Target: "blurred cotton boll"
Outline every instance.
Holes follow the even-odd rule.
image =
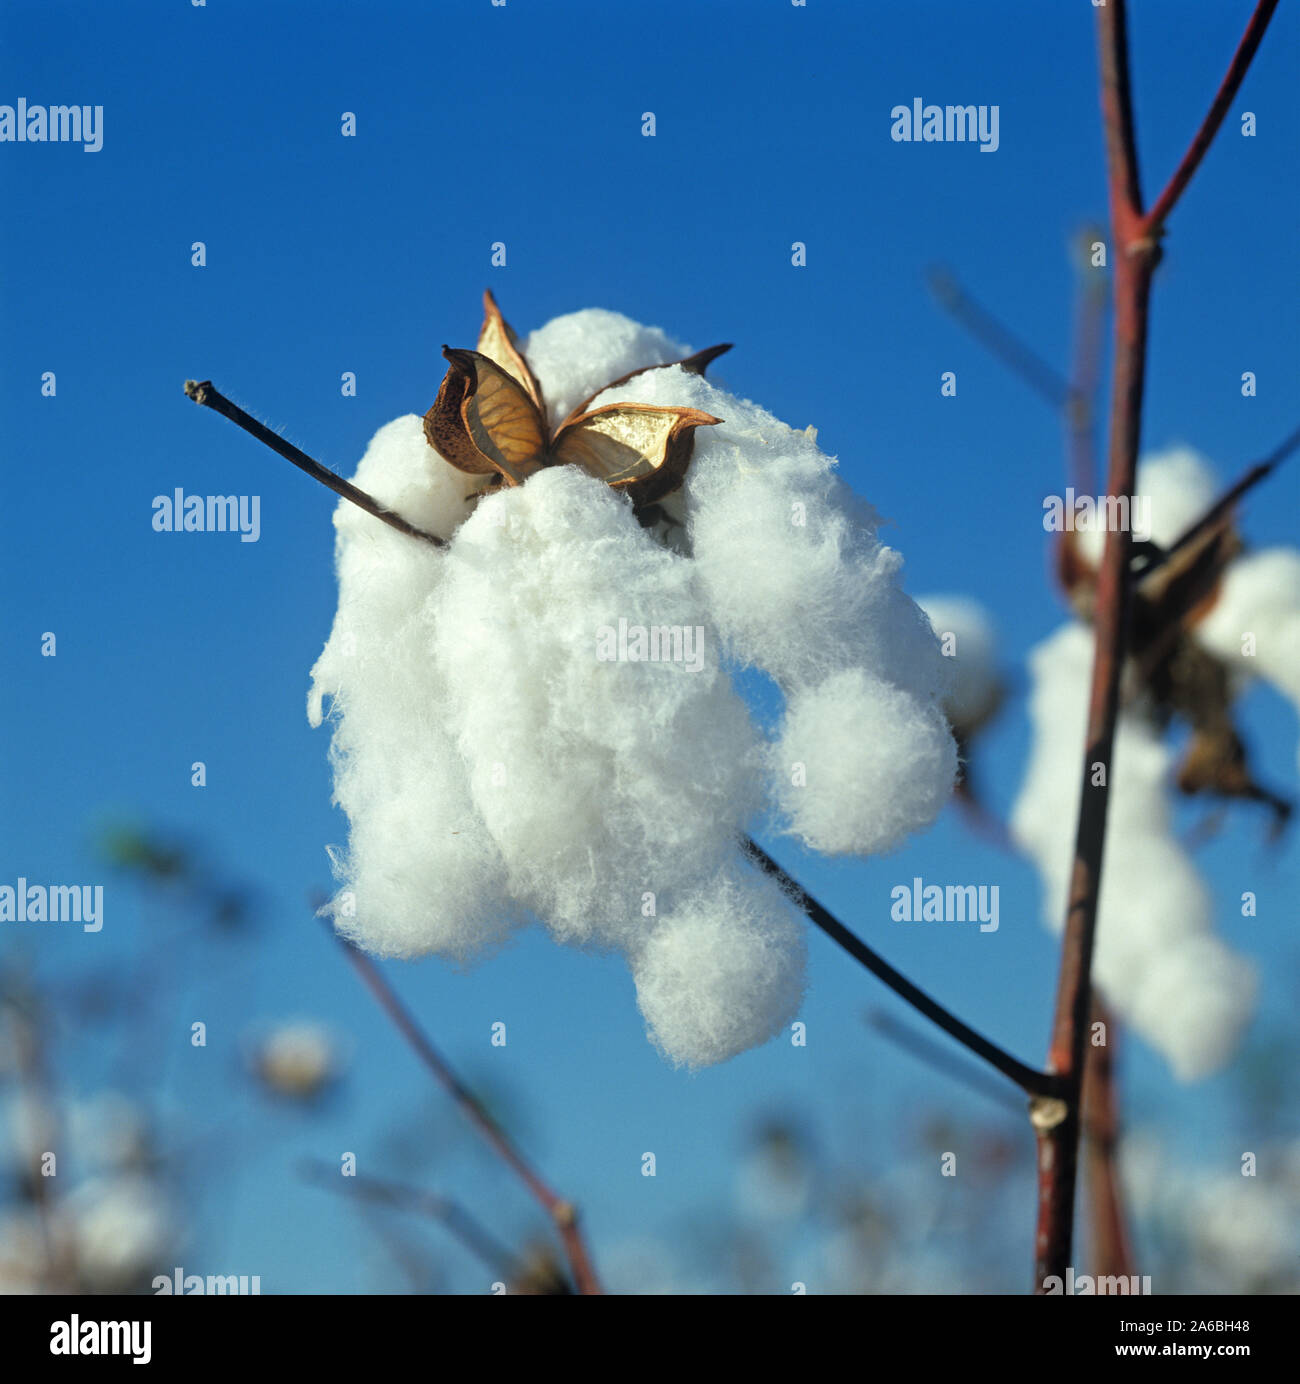
[[[739,843],[775,798],[787,812],[786,829],[830,851],[864,854],[887,849],[931,823],[954,784],[955,751],[938,701],[949,670],[924,615],[901,588],[901,557],[877,539],[875,513],[846,490],[811,436],[674,365],[605,390],[590,407],[617,402],[702,410],[721,423],[699,426],[685,485],[643,527],[626,496],[576,465],[546,465],[519,487],[459,473],[425,442],[414,416],[380,430],[363,459],[355,481],[405,518],[451,542],[440,551],[396,533],[344,502],[336,515],[339,606],[331,636],[313,671],[309,719],[332,718],[335,797],[351,822],[348,849],[331,853],[342,888],[328,908],[343,935],[379,955],[478,958],[534,917],[560,942],[621,949],[630,963],[651,1037],[670,1059],[693,1068],[724,1060],[773,1036],[794,1012],[805,983],[801,925],[784,895],[740,858]],[[628,372],[682,358],[687,348],[616,313],[593,309],[554,320],[528,338],[523,350],[538,379],[552,426],[593,391]],[[787,698],[787,726],[774,752],[731,683],[737,665],[767,670]],[[620,641],[629,629],[667,642],[647,657]],[[789,757],[797,752],[810,772],[799,791],[789,791]]]
[[[159,1271],[177,1237],[177,1228],[166,1192],[156,1181],[137,1175],[95,1179],[82,1184],[69,1197],[66,1205],[77,1272],[82,1283],[92,1291],[128,1291]]]
[[[1173,756],[1140,705],[1122,709],[1117,722],[1094,964],[1095,979],[1119,1014],[1162,1054],[1183,1081],[1208,1075],[1229,1060],[1254,1008],[1255,985],[1252,968],[1213,936],[1211,902],[1206,883],[1174,831],[1172,807]],[[1012,813],[1012,832],[1019,845],[1033,858],[1043,879],[1044,921],[1057,933],[1064,927],[1078,810],[1093,639],[1084,626],[1069,623],[1030,653],[1032,748],[1026,775]]]
[[[1194,629],[1199,643],[1224,663],[1239,682],[1256,676],[1277,688],[1300,713],[1300,552],[1276,547],[1247,554],[1230,563],[1224,576],[1217,601]]]
[[[253,1068],[269,1090],[278,1095],[308,1102],[320,1095],[341,1075],[342,1057],[338,1042],[325,1026],[308,1021],[298,1021],[273,1028],[256,1042],[253,1053]]]
[[[918,597],[917,602],[928,617],[945,653],[953,662],[953,675],[943,699],[943,709],[958,736],[966,740],[983,727],[1001,705],[1005,692],[1005,685],[998,669],[997,638],[991,615],[979,602],[963,596],[942,594]]]

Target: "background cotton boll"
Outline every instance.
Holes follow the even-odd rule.
[[[330,1031],[322,1025],[311,1021],[296,1021],[277,1026],[264,1035],[258,1042],[252,1055],[254,1070],[272,1092],[298,1100],[309,1100],[321,1094],[338,1076],[341,1070],[341,1052]]]
[[[1173,447],[1141,457],[1137,472],[1137,496],[1146,499],[1150,533],[1137,535],[1148,538],[1161,547],[1168,547],[1206,511],[1217,497],[1218,488],[1213,468],[1201,454],[1187,447]],[[1100,519],[1092,525],[1079,525],[1078,542],[1081,553],[1094,566],[1099,564],[1104,544],[1105,531]],[[1136,510],[1131,514],[1135,533],[1139,516]]]
[[[716,1064],[770,1039],[794,1017],[804,991],[804,944],[801,930],[788,902],[773,884],[752,872],[730,869],[663,915],[631,958],[638,1002],[653,1041],[674,1062],[694,1069]]]
[[[1248,554],[1228,565],[1217,601],[1194,631],[1199,642],[1239,677],[1258,676],[1273,684],[1300,710],[1300,552],[1291,549],[1275,548]],[[1253,635],[1254,656],[1243,655],[1243,635]]]
[[[1252,968],[1213,937],[1211,900],[1203,878],[1174,831],[1170,788],[1173,757],[1157,730],[1136,711],[1124,711],[1117,724],[1094,962],[1096,981],[1118,1013],[1162,1053],[1183,1081],[1206,1075],[1227,1060],[1254,1005]],[[1034,737],[1029,768],[1012,814],[1012,835],[1033,858],[1043,879],[1044,920],[1055,933],[1063,930],[1078,810],[1078,776],[1083,749],[1092,636],[1083,626],[1070,623],[1030,652],[1031,690],[1029,705]]]
[[[1178,1079],[1193,1082],[1223,1067],[1232,1056],[1242,1031],[1253,1015],[1257,986],[1255,967],[1211,936],[1190,937],[1160,952],[1138,990],[1131,1017],[1134,1027],[1167,1057]]]
[[[67,1201],[72,1217],[72,1238],[80,1278],[94,1291],[125,1291],[137,1280],[152,1273],[167,1254],[177,1233],[167,1197],[162,1187],[151,1179],[133,1175],[92,1180],[79,1186]]]
[[[771,752],[771,771],[777,786],[777,801],[793,829],[811,848],[830,854],[875,854],[893,849],[909,834],[930,826],[951,793],[957,769],[956,747],[940,710],[856,668],[835,674],[817,688],[799,690],[789,699],[783,735]]]
[[[932,629],[941,641],[951,634],[953,648],[949,660],[953,666],[953,673],[943,697],[944,709],[953,725],[964,732],[975,730],[989,718],[1001,702],[1004,690],[997,664],[996,634],[989,614],[979,602],[955,594],[916,597],[917,603],[929,618]]]
[[[540,472],[525,485],[490,497],[461,531],[448,557],[445,582],[429,607],[434,647],[449,690],[448,717],[469,770],[472,798],[508,863],[512,890],[565,940],[616,940],[642,928],[641,895],[716,867],[759,802],[757,733],[723,671],[692,588],[689,564],[656,544],[638,525],[625,501],[574,467]],[[621,620],[638,627],[678,627],[703,640],[695,672],[683,662],[601,660],[597,643],[602,628],[616,633]]]
[[[690,351],[658,328],[646,327],[618,313],[600,309],[590,309],[557,317],[529,335],[523,345],[524,354],[541,386],[552,427],[558,424],[583,400],[613,380],[636,369],[684,358]]]

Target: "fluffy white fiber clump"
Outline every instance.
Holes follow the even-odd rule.
[[[620,949],[627,956],[652,1038],[672,1060],[698,1068],[767,1040],[794,1015],[803,991],[803,939],[796,912],[775,885],[741,859],[736,845],[750,823],[775,801],[790,829],[819,850],[864,853],[887,849],[933,821],[953,783],[956,755],[939,703],[946,668],[926,619],[899,586],[900,557],[875,538],[876,516],[849,496],[811,437],[676,367],[645,374],[595,400],[699,408],[725,421],[698,430],[687,485],[664,506],[686,524],[680,552],[641,527],[625,499],[575,466],[546,467],[524,484],[475,498],[482,481],[451,469],[428,445],[414,415],[381,428],[362,461],[355,482],[416,525],[453,541],[440,551],[405,537],[344,502],[336,512],[339,607],[331,637],[314,669],[308,715],[318,725],[331,701],[335,795],[351,821],[350,848],[334,862],[344,887],[332,906],[339,929],[381,955],[475,957],[535,916],[561,941]],[[603,382],[686,353],[661,332],[605,311],[560,317],[523,343],[554,424]],[[766,743],[731,685],[730,667],[764,668],[787,696],[787,723],[776,744]],[[622,631],[678,630],[670,657],[635,659]]]
[[[1123,710],[1118,719],[1093,972],[1114,1009],[1165,1056],[1180,1079],[1193,1080],[1225,1064],[1253,1010],[1257,982],[1252,966],[1213,935],[1210,898],[1203,879],[1173,831],[1170,795],[1171,752],[1138,709]],[[1032,747],[1030,764],[1012,813],[1012,835],[1035,861],[1044,880],[1044,918],[1057,933],[1063,928],[1073,854],[1093,642],[1091,631],[1074,622],[1060,629],[1030,653]]]
[[[1300,551],[1276,548],[1246,554],[1232,562],[1224,575],[1218,599],[1205,618],[1194,629],[1199,642],[1233,671],[1241,681],[1255,675],[1274,685],[1300,711]]]

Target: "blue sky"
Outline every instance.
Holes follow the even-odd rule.
[[[849,482],[891,520],[913,592],[964,591],[997,615],[1009,668],[1060,621],[1041,524],[1041,499],[1064,484],[1060,428],[1052,412],[933,305],[922,276],[941,261],[1052,361],[1068,359],[1071,297],[1068,237],[1106,212],[1089,6],[788,3],[253,4],[83,4],[8,4],[0,18],[0,102],[103,104],[104,148],[0,144],[0,414],[5,464],[3,678],[3,878],[101,879],[95,824],[120,814],[190,838],[262,894],[261,940],[183,977],[173,1006],[167,1099],[182,1123],[235,1131],[190,1255],[215,1272],[261,1273],[268,1290],[365,1288],[372,1242],[348,1210],[295,1180],[294,1159],[356,1149],[371,1172],[385,1173],[384,1128],[427,1103],[426,1081],[308,916],[306,894],[329,881],[324,847],[346,833],[331,805],[325,736],[305,723],[306,678],[333,618],[331,497],[223,421],[186,402],[181,382],[206,377],[325,463],[348,474],[381,423],[429,407],[442,374],[441,343],[471,344],[487,284],[521,333],[582,306],[611,307],[694,345],[735,341],[715,376],[797,426],[813,423]],[[388,969],[446,1051],[521,1113],[524,1140],[555,1183],[585,1206],[596,1247],[673,1229],[731,1198],[735,1158],[757,1112],[794,1106],[847,1158],[882,1167],[901,1157],[889,1134],[927,1101],[974,1118],[987,1108],[863,1029],[862,1010],[895,1001],[820,936],[812,935],[807,1051],[778,1042],[695,1077],[671,1070],[646,1042],[623,965],[527,938],[467,976],[433,961]],[[1156,287],[1144,441],[1195,445],[1230,479],[1296,425],[1296,13],[1283,6],[1216,145],[1174,217]],[[769,842],[815,892],[918,981],[1028,1060],[1043,1055],[1056,968],[1031,869],[972,838],[952,815],[892,859],[834,868]],[[1153,197],[1200,119],[1250,7],[1212,3],[1137,3],[1131,34],[1144,185]],[[1202,854],[1227,938],[1266,970],[1260,1032],[1294,1022],[1296,837],[1268,852],[1258,816],[1238,811]],[[354,1047],[349,1083],[321,1116],[290,1120],[250,1104],[238,1081],[238,1036],[249,1021],[301,1012],[334,1022]],[[1229,1075],[1186,1092],[1134,1043],[1128,1087],[1193,1157],[1244,1145]],[[888,921],[889,887],[916,875],[1000,885],[999,933],[902,930]],[[890,108],[914,99],[999,105],[1000,149],[890,142]],[[152,531],[152,497],[174,491],[261,495],[261,541]],[[101,935],[20,937],[52,973],[149,951],[158,941],[121,885]],[[510,1236],[537,1222],[514,1189],[457,1143],[433,1171]],[[1246,728],[1267,779],[1294,794],[1296,721],[1288,706],[1262,690],[1247,700]],[[1243,529],[1254,544],[1294,542],[1300,472],[1292,466],[1251,499]],[[1013,701],[979,764],[999,810],[1013,798],[1027,744],[1023,709]],[[93,1087],[104,1061],[89,1036],[65,1025],[59,1049],[70,1087]],[[1259,918],[1241,921],[1231,903],[1246,887],[1260,894]],[[187,1048],[189,1015],[208,1021],[212,1047]],[[450,1253],[453,1286],[478,1291],[473,1267]],[[510,1024],[506,1050],[487,1045],[496,1019]],[[639,1176],[643,1151],[659,1153],[657,1179]],[[958,372],[958,398],[939,397],[945,370]],[[1258,372],[1258,397],[1240,396],[1242,371]],[[1258,135],[1241,138],[1240,111],[1256,111]],[[57,658],[40,658],[42,632],[57,632]],[[208,787],[190,787],[192,761],[207,763]],[[341,372],[357,373],[357,397],[340,396]],[[507,267],[489,267],[494,241],[506,242]],[[356,113],[357,137],[340,137],[342,112]],[[41,372],[56,372],[57,396],[41,397]]]

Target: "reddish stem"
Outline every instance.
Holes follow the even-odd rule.
[[[462,1082],[421,1029],[371,959],[340,938],[344,950],[359,976],[413,1050],[501,1159],[514,1172],[555,1224],[564,1246],[578,1292],[589,1295],[602,1293],[579,1227],[576,1207],[556,1194],[529,1165],[482,1103]]]
[[[1060,1097],[1031,1102],[1031,1116],[1038,1138],[1038,1214],[1035,1244],[1035,1292],[1044,1293],[1047,1278],[1064,1279],[1071,1255],[1086,1036],[1091,1000],[1091,975],[1121,673],[1127,645],[1130,592],[1131,533],[1123,527],[1107,532],[1096,590],[1095,639],[1079,816],[1057,995],[1047,1067],[1061,1079]],[[1164,218],[1195,170],[1243,76],[1275,4],[1261,0],[1223,85],[1173,180],[1149,216],[1143,216],[1129,67],[1125,0],[1113,0],[1097,9],[1101,76],[1101,100],[1107,161],[1114,270],[1114,343],[1107,494],[1133,496],[1140,436],[1151,286]]]
[[[1243,80],[1277,6],[1278,0],[1259,0],[1217,93],[1207,113],[1170,180],[1144,219],[1144,234],[1158,238],[1169,215],[1191,179],[1213,140]]]

